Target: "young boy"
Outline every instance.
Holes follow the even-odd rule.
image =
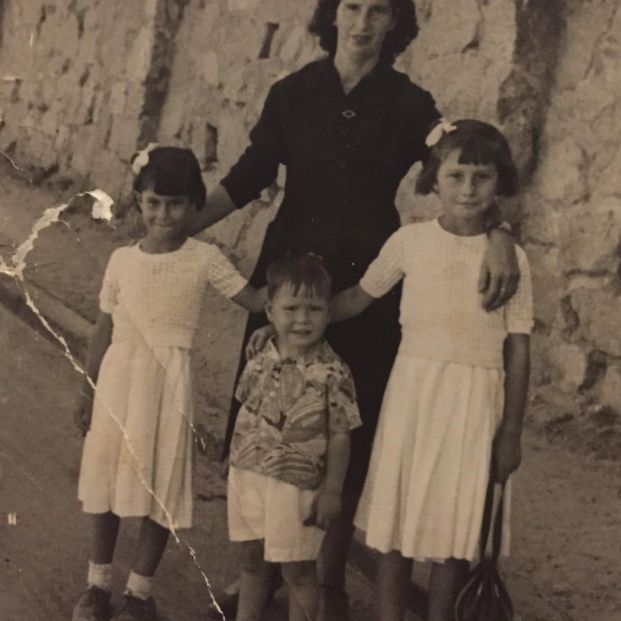
[[[248,362],[237,387],[236,398],[242,403],[231,445],[228,485],[228,519],[230,540],[242,542],[243,553],[237,621],[259,621],[269,593],[274,563],[281,563],[284,580],[289,586],[289,621],[313,621],[317,613],[319,589],[315,565],[325,530],[340,511],[342,487],[349,460],[349,431],[361,424],[352,376],[348,368],[323,338],[330,315],[330,278],[319,258],[311,253],[298,256],[288,255],[270,265],[267,272],[267,314],[276,334],[258,354]]]

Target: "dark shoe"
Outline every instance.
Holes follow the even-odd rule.
[[[111,594],[108,592],[95,586],[89,586],[87,590],[82,593],[77,602],[73,610],[72,621],[108,621],[111,615],[110,604]]]
[[[318,621],[351,621],[349,602],[348,594],[343,589],[329,585],[321,585],[319,610],[318,617]]]
[[[143,600],[128,594],[123,595],[123,603],[121,609],[112,617],[111,621],[157,621],[156,607],[153,598]]]

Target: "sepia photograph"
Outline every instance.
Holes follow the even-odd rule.
[[[0,350],[0,621],[621,621],[621,10],[620,0],[0,0]]]

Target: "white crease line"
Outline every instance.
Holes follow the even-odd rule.
[[[26,170],[18,166],[15,162],[9,155],[2,151],[0,151],[0,155],[1,155],[8,160],[13,167],[15,169],[21,172],[27,172]]]
[[[71,201],[55,207],[47,208],[39,219],[34,224],[30,236],[17,249],[11,258],[11,267],[0,257],[0,272],[8,275],[14,278],[23,294],[27,305],[37,316],[47,331],[61,344],[65,356],[76,371],[85,377],[93,390],[95,390],[95,384],[78,362],[74,358],[64,337],[56,332],[40,312],[26,289],[23,274],[26,267],[26,258],[31,251],[40,232],[52,224],[59,222],[60,215],[68,208],[74,198],[89,195],[95,199],[91,214],[94,219],[101,219],[109,221],[112,217],[111,207],[114,201],[105,193],[100,188],[78,194],[72,197]],[[160,507],[169,523],[169,528],[178,546],[182,544],[187,548],[194,565],[200,573],[209,592],[212,602],[225,620],[224,614],[214,596],[210,581],[198,561],[195,549],[177,535],[170,513],[138,471],[134,470],[141,483]],[[106,410],[116,423],[122,433],[134,462],[140,465],[127,433],[117,416],[106,406]],[[194,424],[182,413],[192,428],[193,434],[198,434]]]

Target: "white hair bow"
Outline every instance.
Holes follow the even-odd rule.
[[[458,128],[456,126],[445,119],[441,118],[437,124],[433,128],[429,133],[426,138],[425,143],[428,147],[432,147],[436,145],[445,135],[452,132]]]
[[[149,161],[149,156],[150,152],[159,147],[159,143],[150,143],[142,150],[137,152],[137,154],[133,161],[131,166],[133,171],[135,175],[139,174],[143,167],[147,165]]]

